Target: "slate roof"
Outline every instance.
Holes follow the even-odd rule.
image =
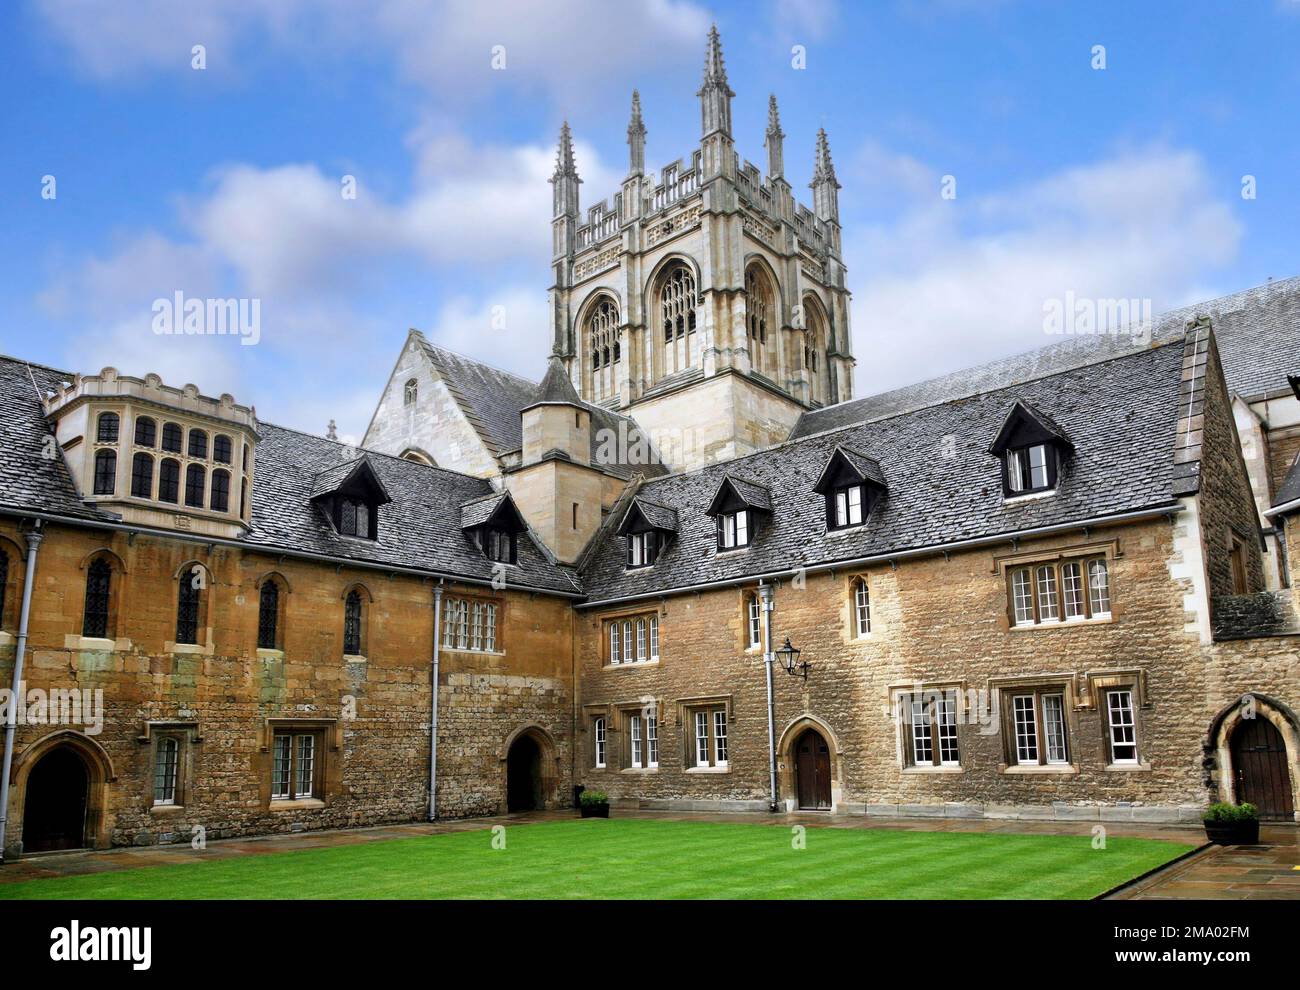
[[[728,486],[744,504],[747,508],[767,512],[771,512],[771,493],[767,488],[742,478],[736,477],[727,473],[720,482],[710,503],[710,511],[719,504],[724,486]]]
[[[637,497],[677,508],[678,534],[652,567],[627,571],[615,518],[598,536],[598,543],[583,560],[581,574],[590,602],[665,592],[698,583],[732,579],[1015,532],[1024,529],[1174,505],[1173,460],[1183,348],[1181,342],[1145,350],[1050,377],[789,442],[732,461],[644,482]],[[1035,405],[1072,437],[1076,450],[1065,463],[1056,495],[1003,503],[998,462],[987,451],[1017,397]],[[872,510],[864,527],[827,534],[824,500],[812,487],[838,445],[879,462],[889,479],[888,493]],[[714,523],[704,514],[723,477],[732,471],[770,489],[773,513],[759,524],[754,542],[747,550],[718,554]]]
[[[365,453],[338,464],[321,472],[316,476],[311,493],[313,499],[337,491],[353,474],[367,466],[374,472],[374,464]],[[375,471],[376,479],[379,475]],[[386,498],[387,493],[383,492]]]
[[[642,516],[649,525],[657,529],[672,532],[678,529],[678,515],[676,510],[663,505],[652,502],[638,495],[632,499],[632,505]]]
[[[522,448],[522,410],[544,401],[573,401],[591,414],[591,461],[596,464],[602,430],[619,437],[621,423],[630,449],[641,434],[634,420],[597,405],[581,401],[568,385],[571,398],[556,399],[545,396],[559,394],[561,387],[549,370],[542,383],[534,383],[524,378],[489,366],[430,343],[417,331],[415,336],[467,418],[496,457]],[[602,457],[598,466],[608,473],[625,480],[637,473],[648,477],[666,474],[668,469],[660,463],[607,463]]]
[[[509,499],[509,495],[505,491],[461,505],[461,529],[467,529],[483,525],[489,520],[500,506]]]
[[[1273,500],[1273,505],[1282,505],[1300,499],[1300,453],[1296,458],[1279,488]]]
[[[1069,337],[1048,346],[875,395],[804,413],[790,434],[791,439],[867,421],[953,399],[974,395],[1145,349],[1151,343],[1162,343],[1182,338],[1187,323],[1199,314],[1210,317],[1229,389],[1247,399],[1289,392],[1287,375],[1300,372],[1300,275],[1163,313],[1154,319],[1149,335],[1109,334]]]
[[[331,440],[260,422],[255,481],[253,488],[251,529],[240,542],[267,551],[300,551],[367,564],[415,569],[490,581],[493,566],[460,529],[461,505],[494,492],[485,480],[373,452],[364,454],[392,501],[379,512],[377,541],[339,536],[312,500],[322,477],[345,476],[357,466],[359,450]],[[49,432],[25,362],[0,356],[0,397],[6,413],[0,420],[0,507],[49,513],[75,519],[109,521],[116,517],[79,502],[70,472],[61,458],[47,459],[40,455]],[[572,571],[558,566],[529,538],[519,540],[518,566],[509,568],[507,582],[538,589],[574,593],[580,589]],[[53,369],[31,366],[40,390],[52,389],[73,376]]]

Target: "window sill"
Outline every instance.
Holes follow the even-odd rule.
[[[64,648],[85,651],[126,651],[131,649],[132,645],[130,639],[116,639],[104,637],[85,637],[74,634],[64,636]]]
[[[630,661],[614,664],[605,664],[602,669],[610,670],[633,669],[657,666],[661,663],[659,659],[654,660],[634,661]]]
[[[256,648],[256,656],[260,659],[283,659],[285,656],[284,650],[263,648]]]
[[[1111,612],[1096,615],[1091,618],[1079,619],[1053,620],[1036,623],[1021,623],[1012,625],[1008,628],[1013,632],[1035,631],[1094,626],[1111,624],[1115,621]]]
[[[1134,763],[1111,763],[1106,765],[1104,769],[1108,772],[1149,772],[1153,769],[1149,763],[1143,762],[1136,762]]]
[[[716,552],[719,557],[742,553],[749,550],[753,544],[748,543],[743,545],[723,548],[719,547]]]
[[[964,772],[964,768],[960,766],[944,765],[921,766],[911,765],[903,768],[901,772],[905,775],[955,774],[959,774]]]
[[[1071,764],[1025,765],[1014,764],[1001,767],[1000,772],[1007,775],[1060,775],[1069,776],[1078,774],[1078,768]]]
[[[346,663],[367,663],[368,659],[366,656],[358,654],[344,654],[342,659]]]
[[[166,642],[164,648],[164,652],[180,655],[205,655],[209,656],[214,655],[215,651],[213,646],[209,645],[178,643]]]
[[[700,767],[689,767],[684,770],[689,774],[717,774],[730,773],[730,766],[718,766]]]
[[[184,805],[173,804],[167,805],[153,804],[149,810],[149,815],[156,817],[169,817],[179,815],[183,815],[187,810]]]
[[[313,798],[309,799],[272,799],[268,809],[273,812],[283,812],[307,810],[319,810],[325,808],[325,802],[319,799]]]
[[[841,527],[827,527],[825,535],[829,537],[855,533],[863,529],[868,525],[865,519],[862,523]]]
[[[1058,488],[1051,488],[1042,490],[1013,495],[1004,495],[1003,500],[1003,506],[1017,505],[1028,502],[1056,496],[1058,492]]]
[[[630,767],[622,768],[619,772],[622,774],[629,774],[638,775],[658,773],[659,769],[657,765],[649,767]]]
[[[466,654],[473,656],[505,656],[505,651],[501,650],[475,650],[468,648],[451,647],[444,645],[439,648],[439,654],[452,653]]]

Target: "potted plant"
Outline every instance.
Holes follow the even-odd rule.
[[[608,818],[610,805],[607,794],[599,791],[584,791],[580,794],[580,812],[582,818]]]
[[[1242,844],[1257,844],[1259,839],[1259,821],[1256,807],[1251,803],[1234,804],[1226,802],[1218,802],[1210,806],[1202,816],[1207,838],[1212,842],[1223,845]]]

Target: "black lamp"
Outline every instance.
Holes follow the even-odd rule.
[[[786,637],[784,645],[774,653],[787,673],[793,676],[798,671],[806,681],[810,664],[806,661],[800,661],[800,650],[792,646],[790,639]]]

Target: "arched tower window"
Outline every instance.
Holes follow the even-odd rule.
[[[777,314],[774,289],[770,278],[760,264],[751,264],[745,272],[746,314],[748,345],[753,370],[774,379],[779,373],[777,358],[778,352]]]
[[[824,311],[814,297],[806,296],[804,302],[804,308],[807,315],[802,366],[805,377],[809,385],[807,399],[811,403],[824,404],[828,401],[828,386],[826,353],[828,337],[828,328]]]
[[[617,368],[621,360],[619,333],[620,316],[617,303],[609,296],[602,296],[589,311],[584,329],[584,340],[591,355],[591,385],[589,395],[596,402],[610,397],[618,393]]]
[[[656,299],[655,311],[658,316],[658,327],[663,350],[662,375],[672,374],[698,364],[699,345],[695,334],[696,324],[697,289],[694,274],[688,265],[678,261],[666,269],[660,275],[655,295]]]

